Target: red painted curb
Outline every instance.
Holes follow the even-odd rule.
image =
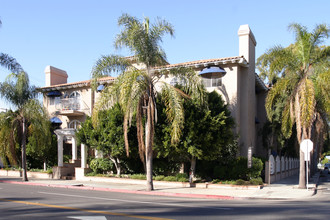
[[[150,191],[151,192],[145,191],[130,190],[124,189],[114,189],[110,188],[94,187],[81,186],[67,185],[47,184],[39,183],[28,182],[24,182],[5,180],[0,180],[1,183],[19,184],[24,185],[40,186],[49,187],[59,188],[78,189],[85,190],[106,191],[110,192],[127,193],[136,194],[147,195],[151,195],[164,196],[175,197],[196,198],[212,199],[227,200],[242,199],[244,198],[237,197],[218,195],[197,194],[177,193],[164,192]]]

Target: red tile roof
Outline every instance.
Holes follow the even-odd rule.
[[[205,64],[212,64],[216,65],[230,63],[237,63],[246,61],[244,57],[242,56],[235,56],[235,57],[217,58],[213,59],[209,59],[193,61],[181,63],[167,65],[165,66],[155,68],[157,69],[172,68],[176,67],[191,66],[201,66]]]
[[[54,85],[46,87],[42,87],[38,89],[41,91],[46,91],[55,90],[66,89],[72,87],[80,87],[89,86],[92,80],[84,80],[86,81],[81,81],[77,82],[69,83]],[[109,77],[105,77],[98,79],[99,83],[102,84],[111,82],[115,80],[115,77],[107,76]]]
[[[236,56],[234,57],[219,58],[211,59],[201,60],[186,62],[174,64],[171,64],[154,68],[157,70],[180,67],[189,67],[187,66],[198,68],[202,68],[205,66],[214,65],[218,65],[230,63],[238,63],[242,65],[247,65],[247,62],[243,56]],[[89,86],[91,82],[91,80],[87,80],[83,81],[77,82],[62,84],[49,86],[47,87],[42,87],[38,90],[43,91],[48,91],[53,90],[66,89],[72,87],[78,87]],[[106,82],[108,83],[115,80],[115,77],[104,77],[99,79],[99,82],[102,84]],[[135,57],[129,57],[128,58],[132,59]]]

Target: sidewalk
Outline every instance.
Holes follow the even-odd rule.
[[[133,184],[127,181],[127,184],[119,183],[100,182],[92,181],[61,180],[43,179],[34,179],[30,178],[28,182],[22,182],[21,178],[5,177],[0,177],[0,183],[22,184],[29,185],[52,187],[86,190],[107,191],[122,193],[128,193],[150,195],[171,196],[176,197],[201,198],[231,200],[236,199],[274,199],[279,200],[296,199],[300,199],[312,197],[315,193],[318,180],[318,174],[310,180],[308,189],[298,189],[298,175],[291,176],[278,182],[264,187],[260,189],[254,187],[250,187],[242,189],[232,188],[202,188],[173,186],[165,183],[154,185],[155,190],[147,193],[145,184]]]

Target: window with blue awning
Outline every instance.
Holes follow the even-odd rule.
[[[59,97],[63,94],[61,92],[56,90],[57,91],[51,91],[47,93],[47,96],[52,97]]]

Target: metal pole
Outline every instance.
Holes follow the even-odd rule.
[[[306,184],[307,182],[306,187],[308,191],[308,162],[306,159]]]

